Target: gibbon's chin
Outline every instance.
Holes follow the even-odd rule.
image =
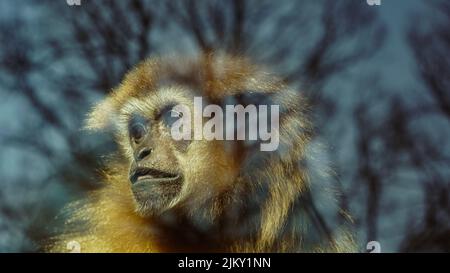
[[[180,174],[174,176],[157,178],[147,177],[139,178],[131,187],[135,201],[136,201],[137,211],[141,216],[154,216],[159,215],[166,210],[172,201],[177,197],[181,190],[183,179]]]

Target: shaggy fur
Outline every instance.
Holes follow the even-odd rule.
[[[79,242],[82,252],[167,252],[190,251],[288,252],[311,251],[354,251],[352,236],[345,234],[338,239],[331,235],[326,236],[317,232],[305,210],[305,195],[309,190],[307,149],[312,137],[312,127],[307,117],[308,105],[299,93],[289,89],[282,81],[244,58],[215,54],[207,54],[194,58],[153,58],[143,62],[130,72],[116,89],[89,114],[85,128],[92,130],[110,130],[114,132],[120,149],[103,173],[104,187],[92,193],[84,200],[69,205],[66,209],[70,216],[63,233],[50,241],[48,251],[67,252],[66,245],[70,240]],[[192,141],[186,151],[179,152],[168,134],[162,145],[175,151],[173,160],[184,173],[185,180],[179,194],[171,203],[163,215],[145,217],[140,214],[130,187],[128,172],[132,155],[125,126],[131,112],[137,109],[147,114],[169,100],[188,103],[192,95],[201,96],[210,103],[222,105],[231,98],[242,104],[266,102],[280,105],[280,146],[275,152],[262,152],[243,141]],[[171,169],[171,163],[161,162],[165,166]],[[310,235],[311,231],[320,235]],[[161,128],[162,136],[165,129]]]

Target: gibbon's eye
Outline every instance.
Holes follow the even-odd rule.
[[[168,127],[170,127],[178,120],[183,117],[183,113],[178,111],[174,110],[175,105],[170,105],[166,107],[161,111],[161,113],[160,118],[164,124]]]
[[[129,135],[131,140],[136,144],[140,143],[145,137],[147,133],[148,129],[148,121],[144,118],[141,116],[136,115],[131,118],[129,124]]]

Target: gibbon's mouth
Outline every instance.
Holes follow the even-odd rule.
[[[151,168],[136,168],[131,172],[129,177],[131,184],[135,184],[139,182],[145,182],[143,181],[150,182],[152,181],[157,182],[167,182],[174,181],[178,180],[181,176],[180,174],[175,174]]]
[[[131,169],[129,179],[131,183],[131,188],[137,207],[137,213],[142,216],[157,215],[163,212],[180,192],[183,184],[183,175],[176,173],[171,173],[164,171],[151,168],[145,168],[140,167]]]

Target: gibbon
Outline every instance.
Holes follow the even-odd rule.
[[[336,236],[308,235],[315,229],[305,211],[304,195],[308,193],[310,180],[308,166],[304,164],[308,156],[307,148],[313,136],[313,127],[308,117],[308,104],[298,91],[290,89],[281,79],[244,57],[217,53],[190,57],[156,57],[143,61],[128,73],[121,84],[105,99],[95,106],[88,116],[86,126],[87,130],[112,132],[120,149],[112,158],[103,172],[104,187],[88,194],[87,198],[69,205],[67,209],[70,216],[62,233],[49,241],[48,252],[67,252],[67,243],[75,241],[79,244],[81,252],[294,252],[355,251],[353,236]],[[222,106],[232,104],[251,105],[279,105],[279,147],[274,151],[260,151],[259,141],[231,140],[173,140],[169,126],[174,122],[173,107],[178,104],[192,106],[193,97],[200,97],[207,103]]]

